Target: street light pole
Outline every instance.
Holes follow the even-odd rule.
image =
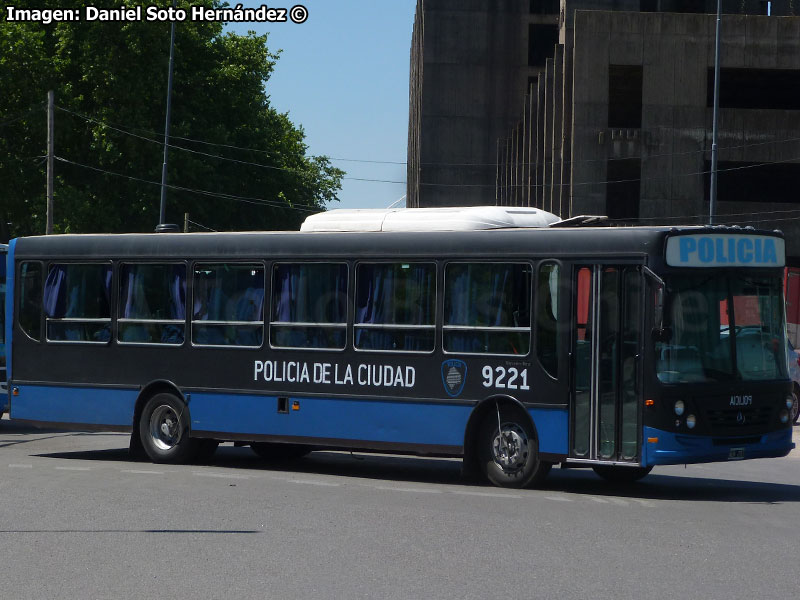
[[[718,140],[719,96],[720,65],[721,27],[721,0],[717,0],[716,40],[715,55],[714,98],[712,136],[710,193],[709,218],[709,224],[714,224],[716,211],[717,189],[718,161]]]
[[[173,19],[171,26],[170,53],[169,59],[167,99],[166,106],[166,117],[164,147],[162,171],[160,204],[159,227],[165,223],[166,187],[169,139],[170,120],[171,114],[171,94],[173,78],[174,52],[175,28],[175,23]],[[176,0],[173,0],[173,8],[176,8]]]

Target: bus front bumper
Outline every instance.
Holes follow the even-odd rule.
[[[761,458],[784,457],[796,446],[792,441],[792,427],[760,435],[738,437],[732,436],[718,437],[677,434],[645,426],[643,448],[644,466],[717,462]]]

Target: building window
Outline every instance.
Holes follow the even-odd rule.
[[[558,14],[560,1],[558,0],[530,0],[530,14]]]
[[[613,220],[637,220],[639,216],[640,193],[641,183],[641,158],[631,159],[608,159],[607,164],[607,176],[606,215]]]
[[[544,67],[548,58],[553,58],[555,52],[555,48],[559,40],[558,25],[530,24],[529,29],[528,52],[528,62],[529,66],[538,67]]]
[[[609,90],[608,113],[608,128],[634,129],[642,128],[642,107],[643,69],[641,65],[609,65]]]
[[[797,183],[800,179],[800,164],[784,163],[760,163],[729,161],[720,161],[718,165],[718,201],[723,202],[771,203],[797,203]],[[710,197],[710,175],[705,176],[705,198],[707,202]],[[711,166],[710,161],[705,161],[705,171],[710,174]]]
[[[732,68],[722,68],[720,74],[719,99],[721,108],[793,110],[800,110],[800,70]],[[707,106],[712,108],[714,96],[714,68],[708,68]]]

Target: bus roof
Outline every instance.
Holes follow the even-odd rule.
[[[318,259],[361,257],[483,257],[497,255],[515,256],[566,257],[640,255],[663,256],[667,236],[690,233],[701,233],[758,234],[783,237],[781,233],[719,226],[715,227],[690,226],[686,227],[659,227],[525,228],[473,231],[413,232],[336,232],[325,233],[283,232],[103,234],[67,234],[14,239],[16,259],[59,259],[63,260],[129,258],[181,260],[185,258],[249,258],[255,260],[267,257],[276,259],[295,258]]]

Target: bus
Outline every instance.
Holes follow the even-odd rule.
[[[605,480],[635,482],[656,466],[786,456],[793,447],[789,413],[792,397],[785,356],[786,326],[783,293],[785,242],[781,233],[729,227],[587,227],[587,218],[562,221],[532,209],[489,208],[478,210],[413,209],[349,218],[335,214],[310,220],[300,232],[182,233],[42,236],[10,241],[8,282],[10,418],[42,426],[131,432],[131,448],[158,463],[183,463],[211,455],[220,442],[248,445],[263,458],[296,457],[320,448],[461,458],[465,475],[479,475],[501,488],[539,485],[553,466],[591,468]]]
[[[7,248],[7,244],[0,244],[0,417],[7,408],[7,380],[6,363],[5,340],[5,327],[6,315],[5,311],[6,281],[6,268]]]

